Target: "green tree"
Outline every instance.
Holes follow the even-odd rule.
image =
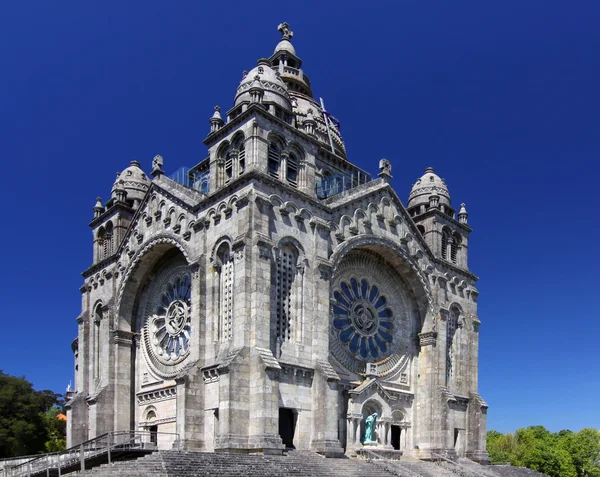
[[[600,477],[600,430],[590,428],[586,428],[577,433],[569,431],[562,431],[558,433],[558,446],[565,451],[569,453],[571,457],[576,470],[577,477]]]
[[[600,477],[600,432],[596,429],[583,429],[578,434],[566,429],[553,434],[542,426],[533,426],[519,429],[513,434],[502,434],[496,431],[489,431],[487,435],[487,448],[492,462],[509,462],[513,465],[526,467],[544,473],[551,477]]]
[[[59,396],[51,391],[35,391],[30,383],[25,378],[12,376],[4,373],[0,369],[0,457],[10,457],[34,454],[44,450],[48,435],[47,421],[44,417],[44,413],[57,403]]]
[[[44,452],[56,452],[65,450],[66,446],[66,421],[58,419],[58,416],[61,412],[61,408],[57,406],[53,406],[44,413],[44,421],[48,436],[44,446]]]

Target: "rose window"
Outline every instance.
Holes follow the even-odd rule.
[[[147,317],[143,331],[146,353],[155,367],[161,374],[166,376],[176,372],[178,368],[176,365],[182,362],[189,355],[191,331],[191,278],[188,271],[178,268],[159,277],[159,283],[155,284],[154,289],[146,305]]]
[[[339,332],[338,338],[349,350],[352,355],[364,361],[379,361],[388,355],[394,334],[393,313],[386,298],[380,291],[378,286],[364,278],[359,282],[356,278],[352,278],[348,281],[344,280],[339,283],[339,289],[334,291],[333,317],[333,326]]]

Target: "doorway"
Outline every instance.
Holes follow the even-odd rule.
[[[400,426],[395,425],[391,425],[391,443],[392,447],[396,450],[400,450],[400,444],[401,430]]]
[[[293,409],[285,408],[279,408],[279,434],[286,448],[295,448],[293,441],[294,441],[295,429],[296,429],[297,415]]]
[[[148,426],[148,430],[150,433],[150,442],[155,446],[157,446],[157,440],[158,425]]]

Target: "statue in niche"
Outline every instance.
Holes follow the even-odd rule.
[[[365,419],[365,434],[363,444],[374,444],[378,443],[373,439],[373,433],[375,428],[376,422],[378,415],[376,411]]]

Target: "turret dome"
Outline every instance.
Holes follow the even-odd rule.
[[[451,206],[451,200],[448,188],[443,179],[436,174],[433,168],[429,167],[425,171],[423,175],[416,182],[413,186],[409,196],[408,204],[408,208],[423,204],[429,204],[429,200],[430,196],[435,195],[439,196],[439,203],[447,206]]]
[[[292,55],[296,56],[296,51],[294,47],[291,42],[287,38],[283,38],[277,45],[274,51],[274,55],[275,54],[279,52],[286,52]]]
[[[254,102],[253,91],[257,91],[262,92],[261,103],[275,103],[286,110],[291,112],[292,108],[291,101],[288,92],[287,86],[281,78],[278,72],[272,69],[270,61],[266,59],[259,59],[256,67],[246,74],[237,89],[235,99],[235,107],[243,102]]]
[[[134,204],[142,200],[149,188],[151,182],[140,166],[140,163],[136,161],[131,161],[129,166],[119,174],[118,174],[112,189],[113,193],[119,186],[120,182],[127,193],[127,197],[126,198],[128,202],[133,201]]]

